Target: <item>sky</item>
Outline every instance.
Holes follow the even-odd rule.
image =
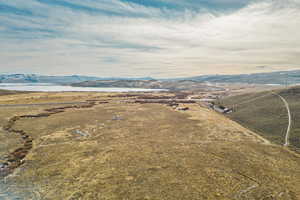
[[[58,75],[71,75],[75,74],[105,77],[148,77],[161,78],[194,76],[210,74],[235,74],[300,69],[300,0],[0,0],[0,73],[20,73]]]

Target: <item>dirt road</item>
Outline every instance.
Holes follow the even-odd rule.
[[[277,96],[283,101],[288,113],[288,125],[285,137],[285,142],[284,146],[289,146],[289,138],[290,132],[292,121],[291,114],[290,110],[289,105],[285,98],[280,95],[276,93],[272,93]]]

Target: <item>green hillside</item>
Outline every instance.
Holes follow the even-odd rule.
[[[222,100],[221,103],[226,106],[234,108],[234,112],[228,115],[229,117],[247,127],[255,131],[271,141],[278,144],[284,144],[285,136],[288,123],[288,118],[287,111],[282,100],[277,96],[269,92],[260,92],[258,93],[244,94],[242,95],[229,97]],[[289,105],[291,111],[292,119],[292,123],[289,141],[290,143],[290,147],[295,149],[300,150],[300,91],[300,87],[295,87],[287,89],[274,91],[280,95],[285,98]]]

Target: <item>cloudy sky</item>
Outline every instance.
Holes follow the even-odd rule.
[[[147,76],[158,77],[176,77],[193,76],[205,74],[231,74],[300,69],[300,0],[151,0],[0,0],[0,73],[32,73],[58,75],[73,74],[94,75],[105,77],[138,77]]]

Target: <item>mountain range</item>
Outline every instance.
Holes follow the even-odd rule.
[[[204,75],[192,77],[180,78],[175,78],[155,79],[150,77],[134,78],[126,78],[111,77],[107,78],[90,76],[70,75],[72,76],[53,76],[30,74],[0,74],[0,83],[44,83],[67,84],[75,84],[78,86],[111,87],[117,87],[119,83],[123,85],[127,81],[131,81],[125,84],[129,85],[132,84],[132,81],[142,81],[138,84],[152,84],[147,87],[153,87],[155,81],[163,82],[186,81],[200,82],[221,83],[237,83],[260,84],[277,84],[281,85],[290,84],[300,84],[300,70],[293,70],[291,71],[283,71],[263,73],[244,74],[232,75]]]
[[[131,78],[105,78],[89,76],[74,75],[68,76],[49,76],[45,75],[27,74],[0,74],[0,83],[46,83],[65,84],[69,84],[82,82],[86,81],[105,80],[131,80]],[[145,77],[147,78],[134,78],[134,80],[149,80],[153,78],[149,78]]]

